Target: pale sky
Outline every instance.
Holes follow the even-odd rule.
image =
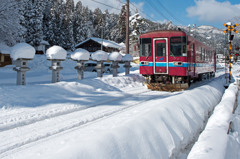
[[[189,24],[196,24],[197,26],[204,25],[209,25],[214,26],[220,28],[224,28],[223,24],[227,22],[233,18],[233,17],[240,16],[240,0],[228,0],[230,1],[222,0],[130,0],[130,4],[131,12],[134,13],[137,8],[141,15],[149,19],[154,21],[158,21],[162,22],[171,20],[175,25],[183,25],[187,26]],[[126,0],[81,0],[83,5],[87,5],[90,9],[94,9],[98,7],[103,10],[108,9],[110,13],[112,12],[119,13],[121,8],[122,4],[126,3]],[[80,0],[74,0],[75,3]]]

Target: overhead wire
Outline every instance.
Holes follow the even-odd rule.
[[[151,7],[157,14],[158,12],[158,15],[169,21],[171,20],[159,10],[156,6],[151,0],[149,1],[143,0],[147,3],[146,4],[150,5],[148,6]]]
[[[120,10],[121,12],[121,9],[111,6],[101,2],[94,0],[90,0],[92,1],[99,4],[106,6],[113,9]]]
[[[184,23],[182,20],[174,16],[163,4],[160,0],[157,0],[157,1],[162,8],[167,12],[167,14],[171,16],[172,18],[181,23]]]
[[[155,20],[150,16],[143,11],[143,10],[139,8],[135,5],[133,5],[135,4],[130,2],[131,5],[137,9],[139,9],[137,10],[146,16],[153,21],[157,21]]]

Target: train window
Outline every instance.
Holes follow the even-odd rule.
[[[186,37],[171,37],[170,40],[170,55],[173,56],[185,56],[187,55],[186,51],[187,53],[186,48]]]
[[[140,40],[140,56],[146,56],[147,57],[152,55],[151,47],[152,45],[151,38],[143,38],[141,39]]]
[[[157,56],[165,56],[165,43],[157,43],[157,47],[156,50],[157,48],[156,52]]]
[[[198,58],[200,61],[201,59],[201,47],[199,47]]]

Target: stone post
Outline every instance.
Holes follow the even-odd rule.
[[[103,77],[103,73],[105,70],[104,63],[103,65],[104,61],[97,61],[97,66],[95,67],[97,70],[97,77]]]
[[[27,64],[28,60],[32,60],[30,59],[25,59],[19,58],[21,59],[17,59],[16,62],[16,67],[13,68],[14,71],[17,71],[17,80],[16,84],[19,85],[26,85],[26,71],[29,71],[30,69],[31,68],[27,67]]]
[[[130,61],[125,61],[125,66],[124,64],[125,71],[125,75],[128,75],[130,72],[131,64],[130,66]]]
[[[82,60],[79,60],[81,61],[77,61],[77,66],[75,68],[77,71],[77,79],[80,80],[84,79],[84,68],[85,70],[84,62],[86,61]]]
[[[60,77],[59,74],[61,69],[62,71],[63,67],[61,67],[61,61],[63,60],[61,60],[53,59],[49,61],[52,61],[52,66],[48,68],[51,70],[52,70],[52,83],[55,83],[60,81]]]
[[[113,77],[117,77],[118,75],[118,67],[119,69],[118,61],[112,61],[112,65],[111,65]]]

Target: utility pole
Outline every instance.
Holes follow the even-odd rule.
[[[224,33],[228,33],[229,35],[229,40],[228,38],[229,43],[228,41],[229,47],[229,82],[231,82],[231,70],[232,66],[231,65],[231,61],[232,47],[231,42],[233,39],[234,35],[232,35],[232,31],[236,32],[237,33],[239,32],[234,28],[236,27],[240,24],[234,24],[233,26],[231,22],[227,22],[229,23],[225,23],[224,26],[228,28],[225,30],[224,29]]]
[[[126,5],[127,9],[126,16],[126,54],[129,54],[129,0],[127,0],[127,4]]]

